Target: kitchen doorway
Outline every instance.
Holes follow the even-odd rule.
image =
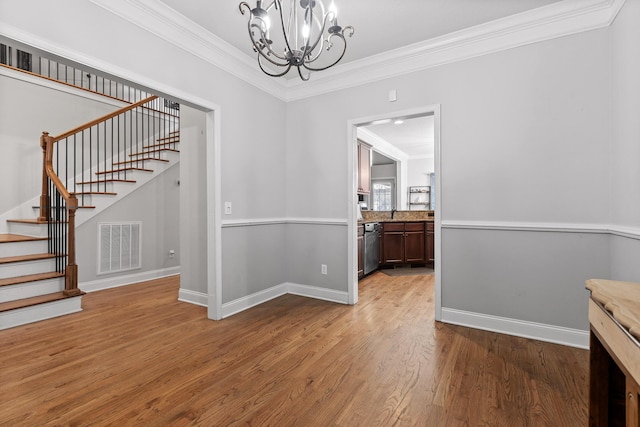
[[[435,240],[434,272],[435,276],[435,317],[438,321],[441,316],[441,229],[440,225],[442,208],[441,186],[440,137],[440,105],[434,105],[417,109],[391,112],[377,116],[365,117],[349,121],[348,168],[351,179],[348,188],[348,269],[349,277],[348,290],[350,303],[355,304],[358,300],[358,219],[360,215],[360,208],[364,200],[368,208],[374,204],[373,196],[370,191],[368,198],[358,194],[358,170],[359,140],[366,139],[374,152],[394,161],[396,170],[392,172],[390,166],[385,167],[384,177],[376,177],[376,173],[370,169],[372,176],[371,183],[389,181],[394,183],[394,203],[397,210],[411,210],[409,184],[417,176],[409,177],[410,164],[413,157],[414,163],[420,157],[425,157],[425,146],[430,145],[433,170],[421,172],[432,176],[425,177],[433,189],[434,197],[423,205],[433,207],[435,212],[435,219],[433,223]],[[425,131],[423,147],[417,146],[416,141],[406,141],[403,149],[402,143],[392,144],[393,139],[400,140],[400,136],[394,136],[394,127],[403,123],[414,121],[416,125],[428,121],[432,123],[431,130]],[[377,125],[380,131],[373,131]],[[418,149],[421,154],[416,155]]]

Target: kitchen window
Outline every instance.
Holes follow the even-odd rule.
[[[395,182],[392,180],[372,180],[372,209],[375,211],[391,211],[395,206]]]

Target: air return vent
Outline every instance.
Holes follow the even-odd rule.
[[[141,268],[141,222],[131,222],[129,223],[98,223],[98,240],[99,244],[98,251],[98,274],[105,274]]]

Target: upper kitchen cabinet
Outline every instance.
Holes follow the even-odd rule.
[[[357,184],[358,182],[357,193],[360,194],[370,194],[371,186],[371,146],[359,140],[358,141],[357,153],[358,161],[358,177]]]

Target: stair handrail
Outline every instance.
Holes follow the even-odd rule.
[[[53,165],[54,144],[59,141],[89,128],[97,124],[108,120],[128,111],[139,107],[159,97],[154,95],[133,104],[127,106],[54,137],[50,136],[45,130],[41,136],[40,145],[43,151],[43,162],[42,193],[40,199],[40,214],[38,221],[51,221],[50,206],[49,181],[53,184],[64,200],[68,214],[67,255],[67,265],[65,269],[65,295],[70,296],[82,295],[82,291],[78,287],[75,240],[75,213],[78,207],[78,201],[76,196],[70,193],[55,171]]]

